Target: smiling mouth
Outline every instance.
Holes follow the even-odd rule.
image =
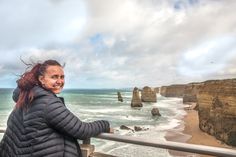
[[[63,88],[63,85],[59,85],[61,86],[55,86],[52,88],[56,89],[60,89]]]

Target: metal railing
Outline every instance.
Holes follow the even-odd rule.
[[[195,153],[199,154],[210,155],[220,157],[236,157],[236,150],[232,149],[223,148],[217,147],[208,146],[192,144],[183,143],[179,142],[163,141],[155,141],[148,139],[148,140],[143,138],[137,137],[128,136],[120,135],[105,133],[101,133],[101,134],[92,138],[96,138],[101,139],[114,141],[127,143],[145,146],[147,146],[159,148],[168,149],[185,152]],[[90,144],[90,139],[88,139],[83,141],[83,144]],[[0,128],[0,133],[4,133],[5,132],[5,128]]]
[[[145,146],[155,147],[159,148],[175,150],[185,152],[196,153],[198,154],[211,155],[219,157],[236,157],[236,150],[223,148],[217,147],[208,146],[192,144],[183,143],[179,142],[163,141],[155,141],[148,139],[148,140],[143,138],[137,137],[128,136],[111,134],[107,133],[101,133],[101,134],[93,138],[96,138],[114,141],[127,143]]]

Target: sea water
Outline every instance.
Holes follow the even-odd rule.
[[[146,140],[165,141],[165,136],[168,131],[180,125],[183,117],[186,113],[181,98],[167,98],[157,94],[157,103],[143,103],[143,108],[131,108],[132,91],[128,89],[82,89],[65,89],[59,96],[64,97],[66,106],[77,116],[83,121],[90,122],[97,120],[108,120],[115,131],[115,134],[144,138]],[[171,156],[166,149],[155,148],[144,146],[140,146],[131,144],[92,138],[91,143],[95,145],[95,149],[97,152],[101,152],[122,157],[166,157]],[[6,123],[8,115],[14,107],[15,104],[12,99],[12,93],[13,89],[0,89],[0,127],[6,127]],[[141,131],[123,130],[119,129],[122,124],[132,129],[136,126],[143,128],[144,129]],[[151,111],[153,107],[157,107],[159,109],[161,116],[159,117],[152,117]],[[117,96],[117,91],[120,91],[124,101],[119,103]]]

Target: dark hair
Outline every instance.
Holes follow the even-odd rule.
[[[35,86],[37,85],[41,85],[41,84],[38,78],[45,73],[46,70],[48,66],[60,66],[62,67],[60,63],[59,63],[55,60],[46,60],[46,61],[42,63],[38,63],[33,66],[31,70],[27,71],[23,74],[20,77],[17,81],[18,88],[20,89],[19,97],[16,103],[16,107],[24,107],[28,105],[33,101],[34,95],[34,94],[31,89]],[[33,65],[32,64],[25,64],[29,66],[26,68],[30,68],[28,67]]]

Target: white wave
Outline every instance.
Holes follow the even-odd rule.
[[[109,151],[106,153],[111,154],[111,152],[125,148],[129,147],[130,145],[131,144],[126,144],[121,146],[120,146],[109,150]]]
[[[167,121],[169,122],[158,124],[160,125],[156,126],[156,129],[160,131],[164,131],[175,128],[181,124],[182,120],[174,119],[170,120]]]
[[[145,120],[146,117],[135,116],[127,115],[122,115],[118,116],[114,115],[116,118],[124,120],[134,121],[138,121]]]
[[[96,151],[99,152],[106,152],[106,149],[111,147],[117,142],[111,141],[105,141],[105,144],[100,145],[96,145]]]
[[[93,97],[97,98],[101,97],[114,98],[118,96],[115,94],[106,94],[98,95],[94,94],[96,95],[87,95],[87,97]]]
[[[97,113],[104,113],[119,112],[124,112],[124,110],[119,108],[115,109],[81,109],[80,112],[84,112]]]

